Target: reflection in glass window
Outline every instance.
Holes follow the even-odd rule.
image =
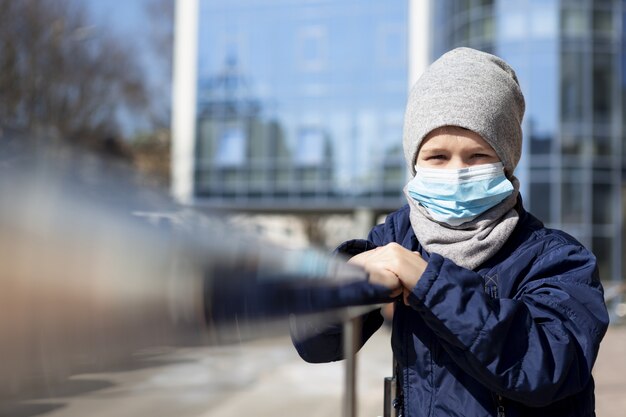
[[[296,162],[299,166],[319,166],[324,162],[325,138],[324,132],[320,129],[314,128],[301,128],[298,133],[298,139],[295,150]]]
[[[564,123],[578,123],[582,122],[583,114],[583,103],[584,87],[583,82],[584,78],[583,65],[583,57],[582,53],[576,52],[563,52],[561,59],[561,117]]]
[[[531,138],[531,153],[547,154],[551,151],[553,142],[559,131],[558,126],[559,121],[558,108],[559,93],[558,89],[559,83],[559,50],[558,45],[555,41],[538,40],[528,43],[534,52],[532,56],[533,64],[520,73],[522,85],[526,93],[527,111],[526,116],[528,132]]]
[[[561,27],[563,35],[569,37],[585,37],[589,32],[588,14],[584,10],[575,8],[566,8],[562,10],[561,19]]]
[[[494,38],[495,30],[495,25],[494,20],[492,15],[489,15],[484,18],[483,23],[483,29],[482,33],[483,41],[486,42],[493,42]]]
[[[530,10],[530,34],[534,39],[543,38],[553,39],[557,36],[558,17],[556,4],[552,1],[543,1],[540,5],[538,4]]]
[[[530,212],[544,222],[549,223],[551,220],[550,211],[551,213],[551,201],[548,197],[551,193],[551,183],[535,182],[531,182],[530,187]],[[550,178],[547,175],[546,178]]]
[[[231,66],[234,65],[238,69],[247,65],[245,61],[249,54],[248,52],[249,46],[245,34],[239,30],[235,30],[231,29],[218,35],[216,39],[213,55],[216,57],[221,57],[223,63],[227,66]],[[205,74],[209,77],[211,77],[215,74]],[[201,59],[203,54],[200,54]]]
[[[595,54],[593,64],[593,112],[594,122],[599,123],[609,123],[612,106],[611,105],[613,93],[613,75],[614,73],[612,65],[613,60],[611,54]]]
[[[595,34],[599,34],[611,36],[613,33],[613,18],[612,14],[610,10],[593,10],[593,29]]]
[[[611,138],[608,134],[595,134],[593,141],[593,151],[594,155],[603,156],[608,156],[612,155],[612,151],[613,147],[612,145]]]
[[[545,154],[549,154],[551,150],[552,144],[552,136],[541,135],[530,133],[530,150],[532,155]]]
[[[454,43],[456,46],[463,45],[467,44],[471,38],[471,31],[469,22],[463,22],[459,28],[454,33]]]
[[[249,123],[249,129],[248,154],[248,164],[252,167],[258,167],[267,163],[270,156],[275,154],[273,153],[268,153],[274,150],[268,134],[270,131],[270,127],[258,120],[254,120]]]
[[[328,59],[328,36],[326,28],[319,26],[310,26],[298,29],[296,52],[296,57],[298,61],[298,67],[305,71],[321,71],[326,67]]]
[[[564,132],[561,136],[561,150],[564,156],[568,157],[575,156],[580,156],[584,153],[585,143],[585,136],[581,135],[576,129],[572,129],[571,133],[570,131]]]
[[[567,224],[580,224],[584,222],[584,209],[583,205],[584,201],[584,188],[582,182],[582,176],[580,171],[578,171],[566,176],[569,178],[562,183],[561,222]]]
[[[367,155],[382,155],[378,126],[382,125],[386,112],[403,114],[406,101],[407,59],[407,2],[403,0],[364,3],[353,0],[320,1],[216,0],[200,0],[198,39],[198,137],[196,145],[197,169],[212,172],[212,188],[203,189],[202,197],[210,204],[213,191],[226,187],[223,181],[229,170],[240,171],[240,183],[227,186],[238,199],[247,199],[246,208],[255,208],[256,199],[275,200],[275,207],[297,204],[303,188],[307,187],[307,198],[318,198],[330,206],[347,203],[347,199],[359,199],[364,206],[398,204],[405,178],[393,174],[397,182],[388,186],[396,192],[386,202],[368,197],[379,193],[387,173],[406,169],[403,159],[387,158],[384,164],[368,165],[367,175],[379,181],[370,181],[362,175],[356,162],[369,161]],[[214,126],[242,126],[239,130],[222,132]],[[353,184],[358,182],[367,192],[359,194]],[[213,92],[218,85],[238,87],[220,89],[220,96]],[[401,133],[389,140],[401,145]],[[360,114],[368,114],[366,125],[361,123]],[[311,119],[304,115],[323,115]],[[230,81],[219,84],[216,80]],[[395,145],[385,143],[384,148]]]
[[[612,192],[612,188],[610,184],[602,184],[594,183],[592,194],[593,208],[593,224],[611,224],[613,221],[612,198],[611,194]]]
[[[592,242],[592,250],[597,259],[599,273],[601,280],[606,281],[613,279],[611,274],[613,257],[612,252],[613,242],[613,238],[607,237],[593,237]]]
[[[512,41],[524,39],[527,35],[526,20],[524,15],[520,9],[516,11],[507,11],[507,13],[503,15],[499,21],[500,23],[498,27],[499,31],[499,39],[506,41]]]
[[[583,191],[580,183],[564,182],[562,186],[563,196],[561,203],[561,219],[562,223],[577,224],[583,223]]]
[[[377,30],[377,44],[378,52],[377,56],[378,62],[381,66],[397,67],[406,65],[406,28],[400,27],[394,23],[386,23],[380,25]]]
[[[220,167],[237,166],[242,165],[245,160],[245,148],[246,136],[241,127],[235,126],[230,127],[226,127],[219,132],[218,137],[217,151],[215,157],[215,164]]]

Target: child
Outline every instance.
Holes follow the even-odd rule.
[[[406,417],[429,416],[594,416],[594,384],[591,371],[609,321],[594,255],[568,234],[548,228],[524,209],[514,171],[520,158],[522,146],[521,123],[526,105],[514,71],[499,57],[467,48],[461,48],[448,52],[430,66],[411,91],[406,110],[403,141],[406,160],[413,177],[404,189],[409,203],[371,231],[367,240],[346,241],[337,251],[352,257],[349,262],[363,267],[369,274],[369,283],[396,299],[393,321],[392,347],[398,366],[399,414]],[[342,359],[338,326],[295,343],[300,355],[309,362],[324,362]],[[362,317],[363,344],[381,325],[383,320],[378,310]]]

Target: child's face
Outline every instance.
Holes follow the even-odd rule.
[[[478,165],[488,164],[501,162],[495,151],[481,136],[474,132],[466,129],[450,126],[446,126],[434,130],[428,134],[422,143],[416,158],[416,164],[423,168],[458,169]]]

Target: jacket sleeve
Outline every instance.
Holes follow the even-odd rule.
[[[510,298],[494,299],[485,294],[483,278],[473,271],[463,268],[436,254],[432,254],[426,269],[410,296],[409,304],[424,317],[425,321],[438,337],[443,347],[460,367],[490,389],[503,396],[530,406],[543,406],[581,391],[589,381],[592,367],[598,352],[600,342],[608,326],[608,316],[594,256],[581,246],[562,242],[518,270],[505,272],[513,275],[500,278],[519,282],[518,291]]]
[[[312,320],[304,317],[296,317],[291,323],[291,336],[294,346],[299,354],[305,361],[313,363],[329,362],[343,359],[343,323],[337,323],[321,327]],[[376,302],[387,302],[392,301],[388,296],[389,290],[380,286],[365,282],[338,290],[345,295],[339,296],[348,303],[355,299],[355,293],[360,293],[356,298],[367,299]],[[350,257],[362,252],[373,249],[383,243],[381,230],[382,226],[377,226],[370,233],[367,240],[353,240],[345,242],[335,250],[335,254]],[[361,327],[360,332],[361,336],[359,350],[368,339],[378,330],[384,321],[379,308],[360,316]]]

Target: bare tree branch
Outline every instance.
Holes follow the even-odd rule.
[[[114,37],[110,32],[90,26],[82,3],[69,0],[0,0],[0,19],[3,23],[0,27],[0,126],[7,125],[27,131],[56,136],[64,140],[79,142],[87,142],[121,134],[120,114],[124,112],[147,113],[148,93],[144,81],[145,77],[131,45]]]

